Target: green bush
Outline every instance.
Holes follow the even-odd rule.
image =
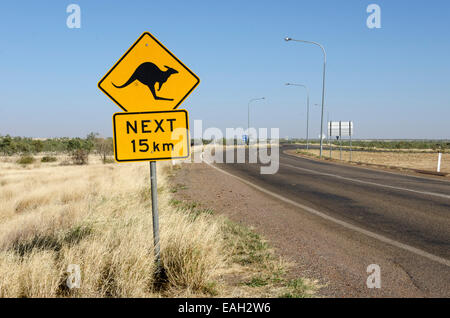
[[[44,156],[41,160],[41,162],[56,162],[57,160],[57,158],[52,156]]]
[[[77,150],[73,150],[70,155],[72,160],[73,164],[78,165],[84,165],[88,164],[89,153],[87,150],[83,149],[75,149]]]
[[[24,165],[33,163],[36,160],[31,156],[22,156],[17,162],[18,164],[22,164]]]

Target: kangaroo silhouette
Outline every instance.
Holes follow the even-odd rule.
[[[157,67],[154,63],[149,62],[145,62],[140,64],[128,80],[122,85],[118,86],[112,83],[116,88],[123,88],[127,86],[136,80],[149,87],[150,90],[155,100],[160,100],[173,101],[173,99],[160,97],[156,96],[155,87],[156,83],[159,83],[158,92],[162,86],[168,79],[171,75],[179,73],[178,71],[168,66],[164,66],[168,69],[163,71]]]

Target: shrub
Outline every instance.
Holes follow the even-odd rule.
[[[88,157],[89,153],[87,150],[83,149],[76,149],[71,152],[71,157],[73,164],[80,165],[84,165],[88,163]]]
[[[22,156],[17,162],[18,164],[22,164],[24,165],[33,163],[36,160],[31,156]]]
[[[102,160],[104,164],[108,164],[115,163],[114,159],[110,158],[103,158]]]
[[[57,158],[52,156],[44,156],[41,160],[41,162],[56,162],[57,160]]]

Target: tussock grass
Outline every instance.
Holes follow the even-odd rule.
[[[9,158],[0,162],[0,297],[177,297],[224,296],[273,297],[289,291],[283,277],[286,264],[275,258],[264,241],[249,229],[239,226],[216,215],[212,209],[204,207],[199,203],[178,201],[173,198],[174,189],[182,190],[184,185],[171,185],[168,179],[181,167],[158,162],[158,182],[160,221],[161,257],[165,276],[163,280],[155,281],[155,269],[148,163],[117,165],[92,161],[88,166],[60,165],[64,158],[58,158],[58,162],[44,163],[38,162],[33,165],[20,165]],[[81,283],[79,288],[69,289],[65,281],[69,278],[68,267],[72,264],[79,265],[81,272]],[[230,283],[229,276],[240,277]]]
[[[244,279],[239,283],[240,287],[233,290],[229,296],[234,297],[270,297],[299,298],[314,297],[321,286],[317,283],[319,281],[302,278],[289,279],[287,273],[295,264],[288,262],[280,257],[278,257],[263,238],[250,228],[227,220],[223,223],[223,232],[225,236],[225,243],[230,254],[231,261],[236,264],[241,268],[241,275]]]
[[[206,295],[221,271],[226,265],[223,253],[224,246],[220,223],[207,214],[194,217],[184,208],[175,208],[169,204],[169,189],[165,175],[173,168],[159,164],[158,174],[162,261],[167,277],[163,290],[155,288],[152,226],[148,168],[147,164],[108,165],[98,164],[79,166],[38,165],[30,169],[3,161],[0,165],[0,203],[0,297],[156,297],[187,293],[193,295]],[[80,265],[82,279],[80,288],[68,289],[65,283],[68,276],[67,269],[69,264]]]

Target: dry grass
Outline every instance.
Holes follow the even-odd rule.
[[[358,151],[354,151],[352,154],[352,161],[356,162],[383,165],[403,168],[436,171],[437,167],[438,153],[417,153],[413,152],[409,153],[403,152],[380,152]],[[445,153],[442,155],[441,168],[441,172],[450,173],[450,153]],[[340,153],[339,149],[333,149],[332,154],[332,158],[338,160],[340,159]],[[342,161],[349,161],[350,157],[350,153],[346,151],[342,151]],[[319,154],[319,149],[310,149],[308,153],[318,157]],[[324,156],[329,159],[329,150],[324,150]],[[302,153],[307,151],[302,149]]]
[[[39,162],[33,166],[22,167],[11,160],[0,165],[0,297],[55,297],[59,296],[104,297],[158,297],[162,295],[160,291],[154,289],[154,261],[152,247],[151,205],[149,199],[148,164],[107,165],[97,164],[86,166],[60,166],[56,163],[43,164]],[[199,217],[194,220],[186,213],[168,206],[167,182],[163,168],[160,164],[158,177],[160,209],[161,245],[162,260],[167,274],[167,284],[172,289],[189,290],[191,294],[204,294],[203,290],[217,275],[219,269],[225,266],[223,239],[218,223],[211,218]],[[68,264],[78,264],[82,273],[82,288],[70,290],[65,286]]]
[[[247,233],[234,233],[232,225],[221,218],[189,206],[174,206],[171,202],[170,184],[168,180],[175,169],[170,163],[158,163],[158,183],[162,262],[167,276],[162,285],[155,283],[155,265],[152,247],[153,242],[148,163],[126,164],[101,164],[98,158],[90,158],[90,165],[84,166],[60,165],[66,159],[59,157],[57,162],[41,163],[39,159],[32,164],[25,166],[16,163],[16,158],[8,157],[0,161],[0,297],[166,297],[231,296],[242,295],[258,297],[262,295],[273,296],[289,293],[293,288],[271,280],[264,288],[253,288],[242,282],[262,273],[270,278],[270,272],[285,271],[275,258],[257,258],[256,262],[242,263],[235,256],[255,255],[249,242],[246,252],[242,251]],[[81,270],[81,288],[69,289],[66,284],[69,264],[78,264]],[[312,283],[300,296],[309,295],[315,288]],[[240,277],[229,285],[229,276]]]

